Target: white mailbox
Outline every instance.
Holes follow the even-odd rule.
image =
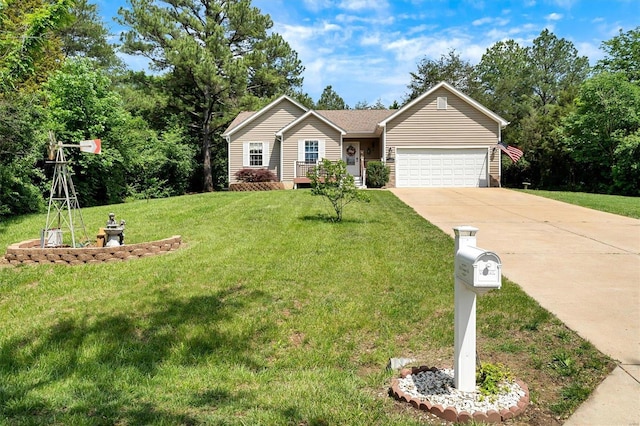
[[[459,249],[455,257],[455,276],[471,288],[475,292],[483,293],[489,290],[501,288],[501,261],[497,254],[474,246],[464,246]]]

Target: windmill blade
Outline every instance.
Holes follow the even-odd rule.
[[[95,139],[91,140],[85,140],[80,142],[80,150],[83,152],[87,152],[97,154],[101,154],[101,140],[99,139]]]

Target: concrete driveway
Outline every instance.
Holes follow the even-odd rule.
[[[392,192],[426,219],[453,237],[453,226],[468,225],[478,227],[477,246],[496,252],[503,262],[503,274],[521,286],[523,290],[575,331],[618,362],[619,366],[594,393],[591,399],[576,412],[567,424],[640,424],[640,220],[633,219],[584,208],[520,192],[499,188],[480,188],[422,189],[394,188]],[[612,411],[625,413],[618,418],[611,417]]]

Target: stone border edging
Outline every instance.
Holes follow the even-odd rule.
[[[157,255],[175,250],[181,246],[181,236],[177,235],[162,240],[132,244],[127,244],[115,247],[94,247],[72,248],[68,247],[54,248],[41,248],[39,239],[23,241],[9,246],[4,257],[11,265],[30,264],[53,264],[74,265],[99,263],[128,260]]]
[[[393,378],[389,393],[393,397],[399,401],[409,403],[415,408],[428,412],[449,422],[467,423],[473,420],[477,422],[494,423],[498,423],[516,417],[524,412],[529,403],[529,390],[527,385],[519,379],[515,381],[525,393],[520,399],[517,405],[513,406],[508,409],[504,409],[499,412],[495,410],[490,410],[486,412],[477,411],[472,414],[466,411],[462,411],[458,412],[456,408],[451,406],[447,407],[432,404],[427,400],[424,401],[406,394],[399,388],[399,383],[398,378]],[[405,368],[400,372],[402,379],[408,375],[428,371],[438,371],[439,369],[435,367],[420,366],[420,367]]]
[[[283,190],[285,189],[283,182],[246,182],[242,183],[235,183],[229,184],[229,191],[260,191]]]

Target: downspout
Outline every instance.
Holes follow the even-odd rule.
[[[231,139],[230,135],[223,136],[227,142],[228,146],[227,147],[227,160],[228,180],[228,185],[232,184],[231,183],[231,161],[230,163],[231,157],[231,149],[230,145]]]
[[[278,177],[280,182],[284,181],[283,180],[283,136],[281,136],[276,133],[275,132],[275,136],[276,140],[279,140],[280,144],[280,161],[278,173],[279,175]]]
[[[384,126],[383,125],[382,138],[382,143],[381,160],[385,165],[386,163],[386,122]]]
[[[498,182],[499,186],[497,187],[501,188],[502,174],[501,158],[502,150],[498,149]],[[498,143],[500,143],[502,139],[501,136],[501,131],[502,127],[500,123],[498,123]]]

